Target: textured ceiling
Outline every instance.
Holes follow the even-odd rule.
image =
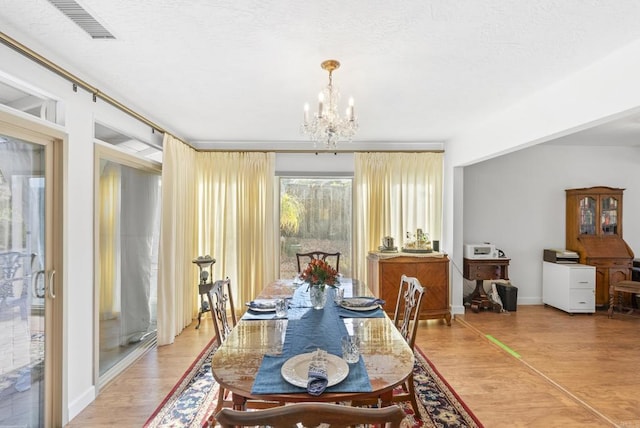
[[[361,129],[354,140],[366,142],[423,142],[446,141],[471,124],[556,81],[566,77],[640,37],[640,1],[630,0],[547,0],[525,1],[503,0],[417,0],[393,1],[372,0],[278,1],[250,0],[77,0],[115,36],[115,40],[93,40],[46,0],[0,0],[0,30],[189,142],[305,141],[299,130],[303,103],[313,102],[328,76],[319,63],[333,57],[343,64],[333,77],[344,98],[354,96]]]

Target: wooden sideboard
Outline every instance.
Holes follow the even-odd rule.
[[[404,274],[412,277],[416,277],[425,288],[420,315],[420,319],[444,319],[447,325],[451,325],[451,315],[449,297],[449,260],[446,254],[440,253],[433,253],[422,255],[407,253],[392,253],[370,252],[368,258],[367,284],[374,294],[385,301],[385,310],[389,316],[393,317],[397,300],[401,276]]]

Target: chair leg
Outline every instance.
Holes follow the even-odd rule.
[[[219,393],[217,402],[214,414],[216,414],[222,409],[225,399],[226,394],[226,390],[222,387],[220,385],[219,389]]]
[[[216,424],[215,416],[217,413],[218,412],[214,412],[207,420],[207,428],[214,428]]]
[[[195,325],[195,329],[199,329],[201,323],[202,309],[201,307],[198,313],[198,322],[196,326]]]
[[[421,420],[421,414],[420,414],[418,405],[416,397],[415,387],[414,383],[413,374],[411,374],[407,380],[406,383],[407,383],[408,391],[410,398],[412,407],[414,411],[415,417],[416,419]]]

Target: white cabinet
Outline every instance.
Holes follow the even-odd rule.
[[[570,313],[595,313],[595,267],[581,264],[559,264],[547,262],[543,262],[543,289],[542,291],[543,303],[552,306]]]

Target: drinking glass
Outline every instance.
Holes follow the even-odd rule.
[[[344,296],[344,289],[342,288],[336,288],[334,289],[335,293],[334,297],[334,301],[338,306],[342,303]]]
[[[359,361],[360,353],[360,340],[358,336],[350,335],[346,335],[342,337],[342,349],[343,359],[348,363],[356,363]]]
[[[281,318],[283,318],[287,316],[288,309],[287,300],[285,299],[276,299],[275,302],[275,311],[276,317]]]

